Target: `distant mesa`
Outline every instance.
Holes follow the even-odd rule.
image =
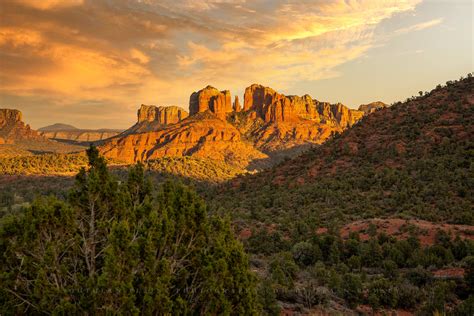
[[[54,123],[56,124],[49,125],[38,129],[38,131],[42,132],[46,132],[65,131],[78,130],[78,128],[68,124],[58,123]]]
[[[71,125],[67,124],[59,123],[55,123],[55,124],[43,127],[38,129],[42,136],[52,140],[62,141],[66,141],[74,144],[87,143],[104,140],[111,137],[118,135],[122,132],[122,130],[114,129],[81,129]]]

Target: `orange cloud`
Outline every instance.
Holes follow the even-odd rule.
[[[56,107],[65,107],[69,104],[95,100],[113,112],[117,108],[126,109],[131,117],[139,103],[178,104],[186,108],[190,92],[208,84],[236,91],[253,82],[260,82],[279,88],[303,80],[313,80],[337,76],[336,66],[361,57],[377,43],[373,31],[378,24],[398,13],[413,10],[421,0],[350,0],[307,1],[259,0],[254,1],[236,0],[134,0],[93,0],[16,0],[3,4],[0,25],[1,80],[0,95],[54,98]]]
[[[64,7],[77,6],[83,4],[84,0],[19,0],[18,2],[24,5],[32,7],[37,9],[44,10]]]

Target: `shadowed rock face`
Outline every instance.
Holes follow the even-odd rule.
[[[138,123],[143,122],[156,122],[160,124],[172,124],[177,123],[185,118],[189,115],[185,110],[179,107],[175,106],[160,106],[146,105],[142,104],[137,114],[138,118]]]
[[[235,96],[235,98],[233,108],[234,112],[238,112],[237,113],[241,111],[242,110],[241,105],[239,101],[239,100],[238,96]]]
[[[190,99],[189,107],[191,116],[197,113],[209,111],[215,114],[219,119],[225,120],[227,113],[233,112],[232,102],[231,99],[231,95],[229,90],[220,91],[212,86],[207,86],[207,87],[191,94]]]

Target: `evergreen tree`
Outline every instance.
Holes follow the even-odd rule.
[[[66,202],[51,198],[40,198],[20,216],[4,219],[0,228],[0,284],[0,309],[3,314],[47,313],[60,314],[228,314],[256,314],[258,305],[256,298],[255,280],[249,269],[248,259],[241,244],[234,238],[229,221],[207,215],[207,209],[202,199],[187,187],[173,182],[167,182],[160,186],[156,195],[144,174],[143,166],[138,165],[131,168],[126,182],[122,184],[108,173],[106,162],[92,146],[87,152],[89,164],[87,169],[83,168],[76,177],[76,183]]]

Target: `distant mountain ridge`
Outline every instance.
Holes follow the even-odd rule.
[[[54,124],[39,128],[38,131],[43,132],[66,131],[75,130],[79,130],[76,127],[68,124],[58,123],[56,123]]]
[[[100,141],[120,134],[124,130],[114,129],[80,129],[74,126],[67,124],[60,123],[56,123],[51,125],[43,127],[38,129],[41,133],[41,135],[49,139],[64,141],[68,141],[80,143],[83,142],[91,142]]]

